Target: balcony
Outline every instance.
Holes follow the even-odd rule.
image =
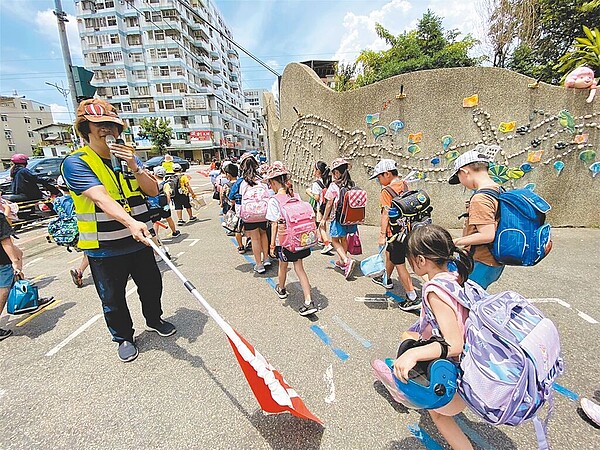
[[[213,79],[213,85],[219,87],[223,85],[223,81],[217,76],[216,75]]]
[[[214,51],[210,51],[209,54],[211,58],[211,59],[216,60],[220,59],[219,58],[219,54],[218,52],[213,50]]]
[[[222,69],[222,65],[218,62],[213,62],[211,65],[212,72],[216,74],[221,72]]]
[[[239,89],[239,83],[237,82],[232,81],[231,83],[230,81],[230,87],[233,89]]]
[[[239,56],[238,52],[234,49],[228,49],[227,51],[227,55],[228,57],[233,59],[234,58],[239,58]]]

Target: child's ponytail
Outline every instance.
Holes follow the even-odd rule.
[[[452,254],[448,260],[455,264],[458,270],[459,278],[459,284],[463,286],[473,269],[474,264],[471,256],[468,252],[461,248],[454,246]]]

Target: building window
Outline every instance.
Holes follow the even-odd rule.
[[[15,152],[16,150],[16,145],[12,144],[10,144],[9,143],[8,148],[10,152]]]
[[[131,112],[132,110],[132,108],[131,103],[129,103],[123,102],[121,106],[123,112]]]
[[[141,53],[132,53],[128,56],[130,56],[131,61],[136,62],[142,62],[143,60],[143,54]]]
[[[1,121],[3,122],[7,122],[8,120],[8,119],[7,115],[1,115],[0,118],[1,116]]]
[[[126,86],[119,86],[119,95],[127,95],[129,94],[128,87]]]
[[[109,16],[105,19],[107,20],[107,25],[110,26],[116,26],[117,24],[116,16]]]
[[[26,124],[30,124],[31,122],[30,118],[28,117],[24,117],[24,121]]]
[[[38,118],[39,119],[36,119],[38,125],[42,125],[43,124],[42,119]]]
[[[34,133],[30,131],[28,131],[28,135],[31,139],[32,138],[34,137]]]
[[[39,106],[39,111],[45,111],[45,107],[43,106]]]
[[[28,103],[23,103],[22,101],[21,105],[21,109],[26,110],[28,109],[27,104]]]
[[[148,86],[138,86],[137,89],[139,95],[150,95],[150,90]]]
[[[111,34],[110,37],[110,43],[113,44],[119,44],[120,42],[119,35],[117,34]]]

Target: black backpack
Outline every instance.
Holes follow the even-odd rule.
[[[392,205],[398,211],[398,215],[389,215],[389,222],[392,233],[392,237],[390,238],[389,242],[397,241],[402,243],[406,238],[411,230],[420,226],[432,223],[431,214],[433,208],[430,203],[430,198],[424,190],[415,190],[404,192],[398,195],[391,187],[387,186],[384,188],[392,197]]]

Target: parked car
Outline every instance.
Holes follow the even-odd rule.
[[[60,174],[60,167],[64,157],[46,157],[44,158],[30,158],[27,167],[34,174],[48,178],[55,182]],[[11,184],[10,169],[0,172],[0,191],[5,192],[10,191]]]
[[[150,170],[157,166],[160,166],[164,160],[164,156],[156,156],[151,158],[144,163],[144,167]],[[187,160],[177,156],[173,156],[173,162],[181,165],[182,171],[186,171],[190,168],[190,164]]]

